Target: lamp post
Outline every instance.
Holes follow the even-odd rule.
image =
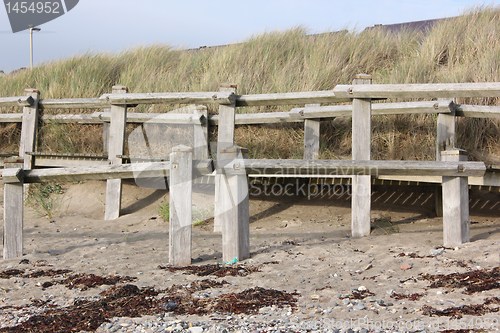
[[[41,31],[41,28],[31,26],[29,29],[30,37],[30,69],[34,68],[33,67],[33,31],[37,31],[37,32]]]

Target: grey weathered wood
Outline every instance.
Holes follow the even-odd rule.
[[[118,156],[124,154],[125,134],[127,111],[127,105],[112,105],[110,110],[111,116],[111,120],[109,128],[109,138],[108,159],[112,165],[122,165],[122,159]],[[122,179],[112,179],[107,181],[105,211],[105,220],[110,220],[117,219],[120,215],[122,191]],[[122,86],[113,86],[113,95],[127,94],[127,88]]]
[[[196,160],[208,159],[209,155],[209,148],[208,125],[208,111],[205,107],[204,111],[199,109],[193,110],[193,115],[197,118],[205,120],[205,121],[198,124],[193,124],[193,144],[194,148],[193,157]]]
[[[19,157],[24,159],[24,169],[32,169],[34,166],[34,158],[30,155],[26,154],[27,152],[30,153],[36,150],[37,139],[38,121],[39,114],[38,105],[39,95],[39,91],[35,89],[26,89],[25,91],[33,101],[32,105],[27,107],[23,107],[23,118],[22,125],[21,138],[19,152]]]
[[[368,161],[354,160],[309,160],[311,161],[292,159],[279,160],[269,159],[244,159],[244,167],[250,175],[254,176],[261,175],[292,175],[297,176],[304,175],[331,176],[336,175],[340,176],[361,175],[383,176],[387,175],[403,177],[406,176],[473,176],[480,177],[485,175],[486,167],[483,162],[449,162],[427,161],[377,160]]]
[[[244,260],[249,257],[249,199],[247,175],[244,167],[239,163],[244,163],[242,158],[244,153],[240,147],[235,146],[225,148],[220,151],[220,158],[218,168],[221,172],[220,177],[221,178],[219,199],[216,203],[219,207],[215,210],[218,212],[222,230],[222,243],[223,261],[228,262]],[[226,170],[227,166],[231,170]]]
[[[4,206],[3,217],[4,221],[3,248],[3,259],[12,259],[22,256],[23,248],[23,228],[24,206],[24,192],[23,183],[19,181],[11,184],[4,184]],[[4,174],[10,172],[18,175],[21,166],[22,168],[22,164],[5,164]]]
[[[477,186],[494,187],[500,187],[500,174],[497,172],[487,172],[482,176],[469,176],[468,181],[469,185]],[[410,176],[398,175],[382,176],[377,177],[382,180],[388,180],[408,182],[428,183],[441,184],[442,182],[442,177],[438,176],[416,176],[414,175]]]
[[[16,106],[27,107],[33,105],[34,101],[32,97],[30,96],[21,96],[17,97],[0,97],[0,107],[7,107]]]
[[[464,105],[452,104],[451,107],[454,108],[456,116],[466,117],[481,118],[500,118],[500,106],[488,106],[468,105]]]
[[[371,177],[364,175],[353,175],[352,182],[351,210],[352,212],[351,231],[353,237],[360,237],[369,236],[371,229]],[[353,111],[352,112],[352,160],[356,161],[363,160],[371,160],[371,100],[355,98],[352,102]],[[371,76],[360,74],[353,80],[353,85],[364,84],[368,85],[371,84]]]
[[[331,105],[333,106],[301,107],[292,109],[288,112],[273,112],[257,113],[235,114],[235,125],[271,124],[272,123],[291,123],[302,122],[306,119],[335,118],[336,117],[352,117],[352,105]],[[451,112],[448,106],[449,102],[424,101],[422,102],[384,103],[378,103],[372,104],[372,115],[387,115],[410,114],[447,113]],[[219,115],[213,115],[208,117],[210,125],[217,125],[219,122]]]
[[[236,107],[235,100],[231,105],[219,105],[219,119],[217,145],[217,163],[219,163],[221,151],[233,146],[234,144],[235,119]],[[221,185],[221,182],[225,181],[218,172],[215,177],[215,193],[214,200],[215,204],[214,209],[214,231],[219,233],[222,229],[221,212],[217,211],[221,206],[219,203],[221,195],[224,194],[220,191],[225,191],[225,187]],[[221,92],[236,94],[237,89],[237,85],[226,85],[219,88]]]
[[[185,124],[189,125],[194,124],[203,124],[206,120],[202,114],[193,114],[194,110],[201,110],[203,109],[198,107],[196,108],[191,108],[190,114],[174,113],[127,113],[127,123],[140,123],[161,124]],[[101,121],[110,121],[110,113],[106,112],[97,112],[91,116],[98,119]]]
[[[266,94],[242,95],[236,97],[236,106],[240,107],[243,106],[260,106],[283,105],[303,104],[320,103],[325,103],[344,102],[349,100],[346,98],[339,98],[333,91],[327,90],[329,91],[315,91],[303,92],[281,93]]]
[[[456,146],[456,122],[455,113],[453,108],[449,108],[453,111],[448,114],[439,114],[437,120],[436,150],[436,160],[439,161],[441,160],[441,151],[452,149]]]
[[[196,92],[162,93],[140,93],[128,94],[125,96],[115,93],[102,95],[100,99],[108,102],[111,104],[117,104],[121,105],[130,104],[197,104],[195,103],[204,104],[208,103],[229,104],[234,104],[235,95],[230,92],[218,91],[220,92]]]
[[[17,123],[22,122],[22,113],[8,113],[4,114],[0,114],[0,123]]]
[[[455,110],[452,106],[452,101],[449,108],[451,112],[447,114],[439,114],[437,120],[436,148],[436,161],[441,161],[441,152],[448,149],[453,149],[456,145],[456,123]],[[439,184],[435,190],[435,212],[437,217],[443,216],[443,212],[442,210],[443,206],[442,201],[442,188]]]
[[[320,140],[320,124],[321,124],[320,120],[310,119],[306,119],[304,123],[304,160],[315,160],[319,158]],[[307,104],[305,111],[310,107],[316,107],[321,106],[318,104]]]
[[[107,108],[110,106],[108,101],[102,99],[96,98],[72,98],[68,99],[43,99],[39,101],[39,107],[44,110],[47,109],[90,109]]]
[[[164,177],[168,175],[168,171],[170,167],[170,162],[148,162],[146,163],[138,163],[118,165],[103,165],[88,167],[71,167],[42,169],[24,170],[21,174],[19,169],[4,169],[2,179],[4,183],[16,183],[23,179],[25,183],[56,182],[69,182],[89,180],[126,179]],[[212,160],[202,160],[196,162],[193,168],[195,175],[202,175],[212,172]]]
[[[338,85],[333,89],[333,93],[340,98],[369,98],[373,99],[386,98],[423,98],[427,99],[434,98],[447,98],[470,97],[500,97],[500,82],[489,82],[485,83],[446,83],[424,84],[380,84],[372,85],[364,84],[358,86],[354,85]]]
[[[191,264],[192,241],[192,160],[193,152],[192,148],[184,146],[178,146],[173,148],[170,158],[171,164],[170,172],[169,193],[169,264],[176,266],[185,266]]]
[[[41,121],[48,123],[58,123],[63,124],[67,123],[78,124],[99,124],[104,122],[97,117],[96,116],[97,112],[94,114],[67,114],[49,115],[45,115],[41,117]]]
[[[468,177],[443,177],[443,182],[442,186],[443,194],[443,240],[444,246],[457,246],[462,244],[468,242],[470,238],[469,233],[469,204],[468,181]],[[467,161],[467,156],[465,151],[456,149],[454,150],[442,151],[441,158],[444,161],[460,162]]]

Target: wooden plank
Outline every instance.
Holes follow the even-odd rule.
[[[64,124],[68,123],[77,124],[102,124],[103,120],[99,119],[97,112],[93,114],[69,114],[47,115],[43,115],[41,118],[43,122],[50,123],[57,123]]]
[[[327,175],[331,176],[336,175],[342,176],[357,175],[363,175],[382,176],[386,175],[397,176],[474,176],[479,177],[484,176],[486,169],[484,162],[448,162],[426,161],[376,160],[368,161],[352,160],[315,160],[309,161],[293,159],[285,160],[261,159],[245,159],[241,167],[245,168],[248,174],[257,175],[267,174],[282,175],[311,175],[322,176]]]
[[[445,113],[450,113],[449,101],[420,101],[418,102],[383,103],[372,103],[372,115],[391,115],[414,114]],[[332,106],[324,106],[304,108],[295,108],[290,111],[293,112],[299,112],[301,117],[309,119],[316,118],[341,117],[345,116],[348,117],[352,116],[352,105],[334,105]]]
[[[24,159],[24,169],[32,169],[34,166],[34,159],[31,155],[25,154],[28,153],[36,151],[37,138],[38,122],[39,112],[38,107],[39,95],[39,91],[35,89],[26,89],[25,91],[33,101],[32,105],[28,107],[23,107],[23,117],[19,153],[19,157]]]
[[[416,176],[394,175],[389,175],[385,176],[379,175],[381,176],[376,177],[381,180],[388,180],[410,182],[427,183],[442,184],[442,176]],[[468,181],[469,185],[477,186],[496,187],[500,187],[500,173],[491,172],[487,172],[482,176],[469,176]]]
[[[185,266],[191,264],[192,242],[192,165],[193,149],[186,146],[178,146],[173,148],[170,155],[171,167],[170,171],[169,194],[169,264],[176,266]]]
[[[265,113],[258,113],[236,114],[235,117],[235,125],[246,125],[267,124],[282,123],[303,122],[305,118],[298,113],[284,112],[269,112]],[[209,115],[209,125],[218,125],[220,121],[219,120],[219,115]]]
[[[93,109],[106,108],[110,106],[108,101],[102,99],[96,98],[71,98],[69,99],[44,99],[40,100],[39,104],[40,108],[44,110],[49,109]]]
[[[131,179],[162,177],[166,176],[170,166],[170,162],[147,162],[145,163],[138,163],[118,165],[107,165],[88,167],[71,167],[42,169],[24,170],[22,176],[14,171],[8,173],[6,168],[3,171],[3,183],[17,183],[21,178],[26,183],[57,182],[71,182],[87,180]],[[195,175],[200,175],[207,174],[212,172],[212,160],[203,160],[195,162],[193,169]]]
[[[496,118],[496,119],[500,118],[500,106],[489,106],[467,105],[463,105],[453,104],[452,106],[454,109],[456,116],[476,118]]]
[[[220,176],[220,193],[219,200],[215,203],[220,206],[216,210],[218,213],[222,228],[222,249],[224,262],[232,262],[244,260],[250,256],[249,245],[249,197],[247,176],[244,169],[234,169],[233,166],[241,162],[244,153],[241,147],[234,146],[223,149],[220,153],[220,162],[219,167],[224,169],[226,165],[230,165],[231,171],[230,173],[223,172]]]
[[[310,119],[306,119],[304,123],[304,156],[303,154],[305,160],[315,160],[319,158],[320,140],[320,124],[321,124],[320,120]],[[306,112],[309,107],[316,107],[321,106],[318,104],[306,104]]]
[[[352,237],[356,238],[368,236],[371,230],[371,177],[364,175],[354,174],[352,180],[351,211],[352,218],[351,223],[351,229]],[[352,102],[352,161],[371,160],[371,100],[355,98]],[[371,84],[371,75],[358,74],[353,82],[353,85],[364,84]]]
[[[201,114],[193,114],[191,110],[191,114],[169,113],[127,113],[127,123],[140,123],[161,124],[185,124],[190,125],[195,124],[202,124],[206,122],[206,118]],[[110,121],[110,113],[106,112],[97,112],[92,115],[94,119],[102,121]]]
[[[469,204],[468,181],[467,177],[443,177],[442,192],[443,190],[443,242],[444,246],[453,247],[469,242],[470,237],[469,232]],[[443,151],[441,157],[443,161],[467,161],[467,156],[464,150],[450,150]]]
[[[233,146],[234,144],[235,119],[236,107],[235,100],[231,105],[219,105],[219,121],[218,130],[216,163],[218,164],[221,158],[221,151]],[[215,177],[214,214],[214,232],[222,232],[222,227],[221,212],[217,211],[221,206],[220,202],[220,197],[224,195],[225,188],[221,184],[226,181],[221,174],[217,173]],[[221,92],[236,94],[237,86],[229,84],[230,85],[224,85],[219,88]]]
[[[446,83],[424,84],[376,84],[372,85],[368,84],[358,85],[338,85],[333,89],[333,93],[338,97],[343,98],[369,98],[374,99],[397,98],[422,98],[426,99],[437,98],[481,97],[500,97],[500,82],[486,82],[484,83]]]
[[[127,106],[115,105],[111,105],[111,119],[109,129],[109,138],[108,159],[112,165],[122,165],[122,159],[118,156],[124,154],[126,120],[127,116]],[[105,220],[113,220],[118,218],[120,214],[122,191],[122,183],[121,179],[111,179],[107,181],[105,211]],[[118,95],[122,94],[123,95],[127,94],[127,88],[123,86],[113,86],[113,94]]]
[[[22,118],[23,114],[21,113],[8,113],[4,114],[0,114],[0,123],[17,123],[22,122]]]
[[[303,107],[290,109],[292,110],[288,112],[275,112],[257,113],[235,114],[235,125],[271,124],[274,123],[293,123],[302,122],[308,119],[333,118],[338,117],[352,117],[352,105],[333,105],[331,106]],[[387,115],[410,114],[449,113],[451,112],[448,106],[449,102],[423,101],[425,102],[382,103],[376,103],[372,104],[372,115]],[[208,117],[210,125],[219,125],[219,115],[213,115]]]
[[[3,203],[4,207],[3,212],[4,227],[3,234],[3,259],[11,259],[21,257],[23,253],[23,228],[24,206],[24,190],[23,183],[18,181],[18,182],[11,184],[4,184],[4,194]],[[6,168],[2,172],[18,175],[23,164],[6,164]]]
[[[227,104],[229,105],[234,103],[235,96],[230,92],[218,91],[220,92],[190,92],[168,93],[142,93],[128,94],[124,96],[115,93],[102,95],[100,99],[112,104],[118,105],[137,104],[197,104],[195,103],[204,104],[210,103]]]
[[[21,107],[28,107],[33,105],[34,101],[32,97],[30,96],[19,96],[17,97],[0,97],[0,107],[14,107],[18,106]]]
[[[35,166],[38,167],[80,167],[105,166],[109,165],[109,160],[87,159],[80,159],[76,158],[72,159],[60,158],[55,158],[37,157],[35,160]]]
[[[332,90],[325,91],[316,91],[302,92],[280,93],[264,94],[244,95],[236,96],[236,107],[247,106],[261,106],[284,105],[305,104],[320,103],[324,103],[347,102],[350,97],[346,98],[339,98]]]

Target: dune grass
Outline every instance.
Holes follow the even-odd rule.
[[[0,96],[20,95],[26,87],[37,87],[45,98],[94,97],[109,92],[114,84],[126,85],[133,92],[216,91],[221,83],[236,83],[240,94],[284,92],[331,89],[337,84],[348,84],[357,73],[371,73],[375,83],[500,82],[500,6],[475,9],[459,17],[441,22],[428,32],[404,31],[396,34],[379,29],[366,30],[360,33],[345,31],[308,37],[304,29],[298,28],[282,33],[269,33],[252,38],[243,43],[228,46],[186,51],[163,46],[142,47],[115,55],[90,54],[42,65],[31,70],[0,78]],[[373,159],[434,159],[435,115],[413,115],[377,117],[373,118]],[[302,156],[302,127],[295,125],[280,126],[239,127],[236,132],[236,140],[238,144],[249,148],[251,157],[289,158]],[[469,151],[473,159],[500,161],[500,122],[495,120],[461,119],[459,123],[458,146]],[[101,140],[98,129],[90,130],[74,126],[64,130],[64,136],[71,132],[76,136],[61,148],[61,129],[46,129],[41,144],[44,150],[89,152],[99,150]],[[351,143],[349,118],[326,122],[322,125],[321,158],[350,158]],[[1,125],[0,130],[1,150],[9,150],[20,132],[10,125]],[[499,98],[457,101],[487,105],[500,105]],[[165,106],[139,107],[136,111],[161,112],[166,110]],[[278,110],[274,107],[242,108],[238,112],[249,112]]]

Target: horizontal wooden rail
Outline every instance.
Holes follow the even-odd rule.
[[[477,118],[500,118],[500,106],[488,106],[466,105],[461,105],[455,104],[451,106],[453,107],[457,116]]]
[[[378,161],[320,160],[300,160],[244,159],[233,161],[223,168],[227,173],[232,171],[239,172],[243,169],[248,173],[253,175],[265,174],[318,175],[371,175],[375,176],[388,175],[408,175],[431,176],[484,176],[486,169],[484,162],[446,162],[424,161]]]
[[[350,97],[346,98],[339,98],[331,89],[326,91],[318,91],[300,92],[282,93],[264,94],[242,95],[237,96],[236,101],[236,106],[263,106],[286,105],[302,104],[321,103],[325,103],[348,102]]]
[[[0,116],[0,123],[18,123],[22,122],[22,118],[23,114],[21,113],[1,113]]]
[[[204,116],[200,114],[167,113],[133,113],[129,112],[126,119],[127,123],[136,123],[167,124],[188,124],[192,125],[197,124],[202,124],[206,122],[206,120]],[[111,114],[108,112],[100,112],[98,113],[94,113],[92,117],[96,117],[101,121],[111,121]]]
[[[0,97],[0,107],[9,107],[13,106],[15,107],[17,106],[22,107],[29,106],[33,105],[34,101],[33,97],[29,96],[20,96],[18,97]]]
[[[140,163],[117,165],[86,167],[79,167],[61,168],[24,170],[20,168],[3,169],[3,183],[16,183],[22,181],[25,183],[55,182],[62,182],[66,181],[70,182],[86,180],[128,179],[137,178],[164,177],[168,176],[167,172],[171,166],[171,162],[153,162],[149,163]],[[199,174],[207,174],[212,172],[212,160],[203,160],[201,161],[196,161],[193,169]]]
[[[91,109],[106,108],[110,106],[108,101],[97,98],[71,98],[69,99],[41,99],[39,102],[39,108],[43,110],[46,109]]]
[[[285,123],[302,122],[306,119],[319,119],[324,118],[347,117],[352,116],[352,105],[336,105],[332,106],[320,106],[295,108],[288,112],[278,112],[235,114],[235,125],[241,125],[280,123]],[[425,101],[423,102],[387,103],[374,103],[372,106],[372,115],[387,115],[433,113],[451,113],[449,106],[450,102],[439,101]],[[209,116],[209,123],[213,125],[218,125],[219,119],[218,115]]]
[[[117,94],[104,94],[99,99],[110,104],[120,105],[141,104],[197,104],[195,103],[204,104],[209,103],[232,104],[236,96],[231,92],[217,91],[219,92],[190,92],[168,93],[139,93]]]
[[[398,98],[423,98],[427,99],[434,98],[485,97],[500,97],[500,82],[489,82],[485,83],[447,83],[425,84],[381,84],[359,85],[337,85],[333,90],[334,94],[340,98],[368,98],[375,99]]]

